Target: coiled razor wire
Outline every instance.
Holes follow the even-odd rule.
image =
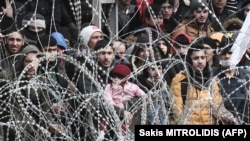
[[[81,80],[79,75],[71,86],[76,90],[74,91],[62,87],[53,81],[47,76],[54,75],[64,78],[68,82],[72,82],[69,78],[63,74],[51,72],[45,67],[43,69],[45,73],[39,74],[28,81],[23,80],[25,72],[30,66],[28,65],[15,80],[0,79],[1,86],[0,91],[0,140],[6,139],[7,141],[11,140],[10,136],[14,130],[15,134],[14,141],[33,140],[48,140],[52,141],[57,140],[78,141],[87,140],[127,140],[129,141],[134,139],[134,124],[143,125],[148,124],[148,113],[152,112],[153,116],[152,124],[160,124],[162,123],[159,116],[159,110],[155,104],[154,100],[157,99],[159,107],[162,107],[164,117],[163,122],[165,124],[170,124],[169,118],[171,114],[170,105],[172,105],[173,101],[169,87],[164,87],[158,91],[150,90],[147,91],[146,97],[139,98],[130,108],[129,110],[137,119],[135,123],[132,123],[132,127],[126,126],[122,127],[123,123],[125,123],[127,119],[120,119],[118,114],[112,105],[107,102],[103,96],[105,92],[102,83],[97,80],[97,76],[88,70],[87,64],[91,64],[95,72],[98,67],[96,63],[91,62],[93,56],[89,55],[83,55],[85,62],[80,62],[70,55],[64,54],[66,55],[58,55],[56,59],[62,59],[67,63],[71,63],[74,67],[78,69],[78,73],[84,74],[98,90],[97,92],[83,93],[77,88],[76,83]],[[42,103],[33,103],[30,97],[35,97],[39,101],[40,96],[37,90],[40,90],[51,93],[55,101],[57,101],[65,110],[63,114],[57,113],[50,110],[46,111],[42,111],[42,107],[47,104],[52,104],[52,100],[48,99]],[[166,62],[164,61],[171,62],[165,69],[164,67],[163,75],[167,74],[172,67],[179,63],[185,63],[184,61],[167,58],[160,60],[152,58],[150,64],[147,59],[143,60],[147,62],[130,75],[128,79],[131,78],[135,79],[138,74],[142,73],[143,70],[159,61]],[[74,16],[78,30],[80,30],[82,25],[81,21],[82,17],[80,0],[71,0],[67,2],[70,6]],[[60,134],[54,134],[49,131],[48,127],[41,124],[41,122],[48,124],[54,123],[62,126],[64,132]],[[152,30],[144,29],[140,29],[127,34],[145,31],[150,35],[149,48],[152,48],[154,41],[152,36]],[[86,1],[89,7],[93,9],[93,15],[105,16],[105,14],[96,12],[99,11],[87,0]],[[99,128],[101,124],[108,126],[108,130],[104,131],[105,135],[103,135],[102,130]],[[29,0],[22,5],[16,12],[20,12],[31,0]],[[108,26],[110,17],[104,17],[102,21]],[[68,52],[75,52],[80,55],[79,49],[69,49]],[[186,111],[182,124],[185,124],[185,117],[188,117],[190,111]],[[164,92],[167,98],[162,97],[159,95],[159,91]],[[40,62],[46,61],[47,57],[39,57]],[[249,79],[240,86],[244,87],[249,84]],[[48,114],[53,117],[53,120],[45,118]],[[23,94],[23,90],[29,90],[25,97]],[[74,102],[73,107],[69,108],[68,103]],[[34,118],[34,114],[39,116],[39,122]],[[44,78],[48,78],[48,83],[40,80]],[[228,97],[236,91],[241,88],[239,88],[228,94]],[[17,31],[22,31],[27,25],[25,25]],[[52,15],[51,24],[53,24],[53,18],[57,15]],[[214,15],[213,10],[209,10],[210,14]],[[2,12],[1,22],[5,14]],[[1,58],[2,62],[9,58]],[[47,95],[47,93],[43,93],[43,97]],[[249,94],[246,100],[249,101]],[[161,33],[163,31],[153,31]],[[53,0],[53,9],[55,4]],[[22,85],[23,83],[27,83],[27,85]],[[154,15],[154,14],[151,10],[151,14]],[[150,56],[153,56],[152,51]],[[162,83],[164,78],[162,76]],[[171,39],[166,36],[165,38]],[[228,101],[231,101],[229,97]],[[80,47],[80,45],[75,46]]]

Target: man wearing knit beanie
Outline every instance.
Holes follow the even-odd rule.
[[[208,0],[192,0],[190,4],[190,11],[193,12],[195,10],[200,7],[207,7],[208,5]]]
[[[84,27],[81,31],[79,36],[81,41],[83,45],[87,47],[91,50],[94,50],[95,45],[97,41],[104,39],[104,36],[102,30],[98,27],[93,25],[89,25],[89,26]]]
[[[207,0],[192,0],[190,6],[190,10],[186,14],[182,21],[176,26],[173,33],[172,32],[172,37],[179,33],[185,33],[189,35],[193,41],[200,37],[201,36],[209,35],[214,32],[213,26],[211,24],[209,18],[209,11],[208,7]]]
[[[38,42],[36,42],[38,38],[44,35],[45,35],[46,30],[45,17],[37,13],[33,13],[31,12],[29,13],[28,13],[24,16],[22,21],[22,25],[24,28],[23,32],[25,41],[29,44],[37,45],[35,44]]]

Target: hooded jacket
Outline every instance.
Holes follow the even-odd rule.
[[[189,79],[190,79],[186,73],[184,72],[179,72],[173,79],[170,87],[173,98],[173,102],[172,109],[173,114],[176,124],[181,124],[204,125],[212,125],[216,124],[216,120],[223,120],[225,117],[231,121],[235,120],[233,114],[228,111],[225,108],[223,104],[223,99],[221,95],[220,94],[220,89],[218,85],[215,81],[212,81],[207,88],[200,89],[194,85],[191,84],[187,86],[185,99],[181,92],[186,88],[182,86],[186,83],[188,83],[182,80]]]
[[[227,20],[223,23],[223,27],[224,27],[226,31],[232,31],[241,29],[241,28],[243,25],[243,21],[238,18],[234,17],[235,18],[231,18]]]
[[[193,53],[197,51],[197,50],[202,51],[203,45],[198,43],[192,45],[192,47],[188,50],[186,62],[186,69],[182,71],[175,75],[173,79],[170,87],[173,98],[173,104],[172,106],[173,114],[176,120],[177,124],[188,124],[203,125],[216,124],[216,119],[231,123],[234,123],[235,120],[233,114],[226,110],[223,104],[223,99],[221,95],[219,86],[213,77],[207,61],[205,67],[202,71],[196,70],[198,69],[193,68],[193,61],[191,57]],[[203,50],[203,51],[205,55],[205,50]]]
[[[37,128],[37,125],[44,127],[46,129],[48,129],[50,124],[54,123],[52,116],[52,113],[48,112],[51,110],[50,106],[51,106],[50,92],[46,86],[45,88],[46,78],[42,77],[27,77],[21,72],[25,71],[23,66],[23,62],[25,57],[28,53],[33,52],[39,54],[40,52],[36,46],[32,45],[27,45],[21,52],[17,58],[17,60],[16,65],[15,63],[17,73],[18,81],[20,80],[21,81],[15,84],[19,86],[15,86],[13,87],[18,87],[19,89],[15,91],[12,96],[11,104],[15,107],[11,109],[12,117],[18,121],[25,121],[15,125],[18,128],[23,128],[24,132],[26,132],[26,134],[20,138],[23,140],[33,139],[38,140],[43,140],[47,137],[41,136],[39,138],[35,137],[33,133],[36,132],[42,135],[42,131]],[[26,124],[30,122],[35,124]]]
[[[16,60],[15,66],[17,74],[17,76],[19,76],[21,72],[22,72],[24,68],[23,65],[23,61],[25,57],[25,55],[31,52],[38,53],[40,53],[39,49],[35,46],[33,45],[29,45],[25,47],[24,47],[18,56]]]
[[[184,69],[184,67],[185,59],[186,55],[182,55],[174,53],[176,54],[172,56],[172,58],[167,64],[164,69],[165,69],[165,73],[164,77],[167,82],[168,85],[170,86],[172,80],[175,75],[179,72]],[[185,45],[191,43],[191,39],[190,36],[185,33],[179,33],[174,36],[173,35],[172,41],[173,47],[178,43],[176,41],[178,37],[182,35],[182,36],[186,37],[186,41],[182,40],[182,43],[183,45],[185,41]],[[173,52],[175,52],[175,49],[173,48]]]

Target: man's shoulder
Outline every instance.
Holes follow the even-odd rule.
[[[239,73],[239,74],[243,75],[247,76],[245,75],[250,75],[250,69],[249,71],[250,66],[246,66],[242,67],[238,69]]]
[[[179,71],[181,72],[176,73],[174,77],[173,76],[173,81],[181,81],[187,78],[187,76],[184,70]]]

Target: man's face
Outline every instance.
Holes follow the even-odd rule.
[[[151,49],[147,46],[143,46],[145,47],[141,47],[136,54],[137,58],[141,60],[143,60],[147,59],[150,55],[151,54],[153,53],[152,49]]]
[[[120,60],[125,60],[125,56],[126,48],[125,44],[119,41],[115,41],[114,40],[113,45],[115,49],[115,55],[119,57]]]
[[[103,33],[99,32],[94,32],[91,36],[89,42],[88,41],[88,46],[90,49],[94,49],[95,45],[96,45],[97,41],[105,39],[104,38],[104,37]]]
[[[47,54],[46,55],[46,56],[50,62],[55,62],[56,61],[56,57],[58,53],[58,49],[57,46],[47,46],[43,48],[43,53]]]
[[[35,75],[37,71],[39,66],[39,62],[37,56],[37,54],[35,53],[28,53],[24,58],[23,63],[23,67],[24,69],[27,65],[29,69],[24,73],[27,75]]]
[[[137,38],[134,34],[130,34],[125,40],[125,44],[126,48],[128,48],[132,46],[132,44],[136,43]]]
[[[175,48],[177,53],[179,53],[181,55],[186,55],[188,51],[188,45],[176,45]]]
[[[114,59],[115,55],[114,51],[112,47],[108,47],[106,48],[101,49],[97,54],[96,53],[98,62],[102,67],[106,68],[110,67]]]
[[[232,51],[230,50],[223,52],[219,55],[220,60],[230,60],[232,53]]]
[[[191,58],[193,66],[194,69],[197,70],[203,71],[206,66],[206,61],[207,63],[205,51],[203,50],[199,51],[193,51],[191,55]]]
[[[168,50],[168,48],[166,42],[162,39],[158,41],[157,40],[157,45],[160,47],[164,54],[166,54]]]
[[[132,1],[133,0],[119,0],[120,3],[124,5],[130,5]]]
[[[227,1],[228,0],[212,0],[213,4],[213,6],[219,9],[224,9],[225,5],[226,7]]]
[[[21,34],[17,32],[12,32],[6,39],[6,43],[8,51],[12,54],[16,54],[16,53],[20,52],[21,49],[24,44],[24,40]]]
[[[111,79],[113,83],[118,85],[122,83],[123,78],[122,78],[115,76],[113,77],[111,77]]]
[[[161,6],[161,11],[163,15],[163,18],[168,20],[169,18],[170,20],[171,15],[172,17],[173,11],[173,6],[172,6],[168,3],[163,3]]]
[[[207,61],[211,61],[213,58],[214,52],[211,46],[207,45],[208,44],[203,44],[205,51],[206,49]]]
[[[244,9],[244,16],[246,17],[250,10],[250,4],[247,4]]]
[[[230,67],[231,62],[230,58],[231,60],[232,51],[227,49],[226,51],[222,51],[220,55],[219,56],[220,61],[220,65],[226,68],[229,67]]]
[[[193,15],[195,16],[193,17],[197,19],[196,20],[199,24],[203,24],[207,21],[208,17],[209,14],[207,9],[205,8],[202,9],[200,6],[198,9],[194,10]]]
[[[45,28],[31,25],[30,25],[26,28],[28,28],[28,30],[32,31],[38,33],[36,32],[40,32],[44,30],[45,30]]]
[[[148,69],[149,76],[156,82],[160,81],[162,74],[162,66],[160,65],[156,65],[158,66],[150,66]]]
[[[150,18],[145,18],[145,22],[151,26],[159,26],[163,24],[163,16],[164,15],[160,14],[156,17],[154,16],[149,19]]]

